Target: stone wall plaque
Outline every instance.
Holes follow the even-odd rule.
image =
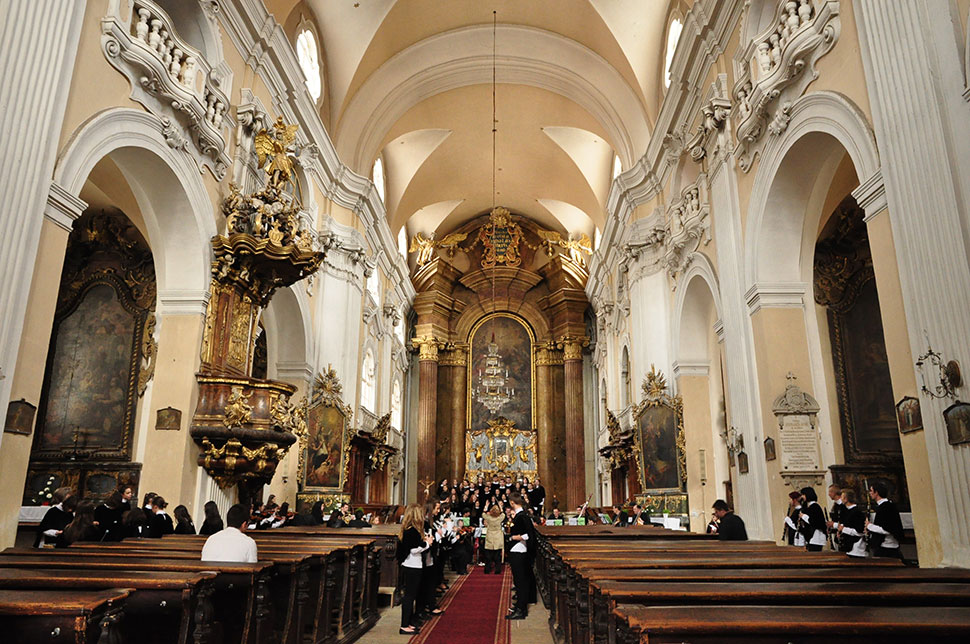
[[[780,473],[788,482],[796,487],[821,482],[824,472],[822,468],[820,447],[816,424],[816,418],[820,408],[814,397],[800,389],[795,383],[796,377],[790,372],[787,377],[788,383],[784,392],[774,400],[772,409],[778,421],[778,448],[780,452]]]
[[[779,433],[781,452],[781,459],[782,471],[802,472],[821,469],[820,454],[817,433],[811,418],[808,414],[798,414],[781,416]]]

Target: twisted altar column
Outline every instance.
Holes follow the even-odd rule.
[[[582,350],[589,342],[587,338],[562,337],[559,342],[563,349],[564,371],[566,460],[567,473],[566,482],[566,507],[571,510],[583,504],[586,500],[585,477],[583,390],[583,363]]]
[[[436,432],[438,369],[438,341],[430,336],[416,338],[413,342],[419,349],[419,404],[418,408],[417,467],[417,500],[420,504],[425,501],[429,491],[433,492],[436,474],[436,456],[435,452]]]

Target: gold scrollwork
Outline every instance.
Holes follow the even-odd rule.
[[[154,376],[158,345],[155,336],[156,323],[157,319],[154,312],[149,312],[144,325],[140,346],[141,357],[143,366],[139,372],[138,381],[138,394],[140,397],[144,395],[148,384]]]
[[[225,408],[223,424],[227,427],[239,427],[251,422],[253,407],[247,403],[252,394],[243,394],[243,386],[232,386],[229,399]]]

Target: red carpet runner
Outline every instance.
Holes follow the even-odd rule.
[[[441,603],[445,613],[427,622],[422,628],[421,633],[411,638],[409,644],[510,644],[510,622],[504,618],[510,603],[511,589],[511,573],[506,565],[502,575],[485,575],[483,569],[476,566],[471,573],[455,580]]]

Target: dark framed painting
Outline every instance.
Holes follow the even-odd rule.
[[[898,426],[900,433],[906,434],[923,429],[923,424],[919,399],[911,396],[906,396],[899,401],[896,406],[896,413]]]
[[[765,461],[772,461],[776,459],[776,452],[775,443],[774,439],[770,437],[766,437],[764,441]]]
[[[327,372],[318,376],[313,389],[313,394],[306,408],[306,430],[300,437],[300,455],[298,467],[298,480],[300,491],[334,494],[342,492],[346,482],[350,448],[352,410],[341,400],[342,386],[331,366]]]
[[[643,388],[644,397],[635,412],[634,452],[639,471],[642,492],[652,494],[671,491],[682,491],[686,485],[686,459],[681,398],[670,396],[666,391],[666,385],[662,375],[652,370]]]
[[[970,404],[958,401],[943,411],[943,415],[947,431],[947,435],[949,444],[954,445],[966,443],[970,442]]]
[[[505,313],[496,313],[482,318],[473,328],[469,337],[469,351],[467,389],[467,430],[482,430],[487,428],[489,422],[504,418],[509,420],[515,428],[532,431],[535,427],[534,416],[535,403],[533,346],[534,335],[530,326],[520,317]]]

